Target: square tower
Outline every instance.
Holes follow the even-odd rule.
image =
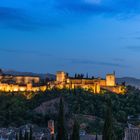
[[[58,71],[56,75],[56,81],[61,83],[66,81],[67,75],[66,73],[62,71]]]
[[[115,74],[107,74],[106,77],[106,86],[116,86],[116,79]]]

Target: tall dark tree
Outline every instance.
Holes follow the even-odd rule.
[[[84,78],[84,74],[81,74],[80,77],[82,80]]]
[[[33,137],[32,134],[32,125],[30,128],[29,140],[30,140],[34,139],[31,137]]]
[[[18,133],[16,133],[16,138],[14,139],[19,140],[18,135]]]
[[[57,133],[56,140],[67,140],[68,138],[67,137],[67,133],[65,128],[64,119],[65,118],[64,115],[65,117],[64,112],[64,107],[62,98],[60,99],[59,110],[58,118],[57,127]]]
[[[79,129],[79,125],[76,119],[74,122],[74,123],[72,135],[71,140],[80,140]]]
[[[94,79],[94,76],[92,76],[92,79]]]
[[[96,135],[95,140],[98,140],[98,136],[96,132]]]
[[[51,138],[51,140],[54,140],[54,135],[52,135]]]
[[[25,130],[24,139],[24,140],[28,140],[28,134],[27,130]]]
[[[23,140],[22,130],[20,128],[19,135],[19,140]]]
[[[107,99],[107,109],[105,117],[104,127],[103,130],[103,140],[113,140],[113,125],[112,110],[112,104],[110,99]]]
[[[87,72],[86,76],[87,80],[89,77]]]
[[[76,72],[74,78],[77,78],[77,75]]]

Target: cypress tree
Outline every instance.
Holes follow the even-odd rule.
[[[112,106],[111,101],[112,100],[108,99],[107,104],[107,109],[106,113],[104,126],[103,131],[103,140],[113,140],[113,126],[112,121],[113,123],[112,116]]]
[[[77,74],[75,72],[75,78],[77,78]]]
[[[23,140],[22,131],[20,128],[19,135],[19,140]]]
[[[87,72],[86,76],[87,80],[89,77]]]
[[[95,140],[98,140],[98,136],[96,132],[96,135]]]
[[[79,125],[77,121],[75,119],[73,129],[72,136],[71,140],[80,140],[79,127]]]
[[[18,137],[18,133],[16,133],[16,138],[14,139],[19,140]]]
[[[51,140],[54,140],[54,135],[52,135],[51,138]]]
[[[62,98],[60,99],[59,110],[58,118],[57,127],[57,133],[56,140],[67,140],[67,135],[64,123],[64,107]]]
[[[24,140],[28,140],[28,134],[27,130],[25,130],[24,139]]]
[[[29,140],[30,140],[34,139],[32,137],[32,127],[30,127],[30,131]]]

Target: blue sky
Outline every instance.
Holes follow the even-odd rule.
[[[0,3],[0,67],[6,69],[14,69],[22,71],[34,71],[32,72],[54,73],[58,70],[63,70],[73,74],[74,72],[87,73],[91,75],[100,76],[104,77],[106,73],[110,73],[115,70],[118,77],[127,76],[140,77],[140,67],[139,63],[140,55],[140,0],[11,0],[1,0]]]

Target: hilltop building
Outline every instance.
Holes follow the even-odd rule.
[[[140,140],[140,114],[136,114],[138,115],[132,115],[128,116],[127,121],[128,126],[125,130],[125,136],[124,140]]]
[[[21,91],[19,92],[30,91],[36,92],[39,91],[45,91],[47,89],[46,85],[42,85],[40,81],[40,77],[34,76],[28,76],[18,75],[14,76],[16,75],[11,75],[5,74],[1,71],[3,70],[0,70],[0,91],[3,92],[17,92]]]
[[[48,123],[48,127],[50,131],[51,136],[52,135],[56,134],[55,133],[54,120],[49,120]]]
[[[140,140],[140,128],[129,128],[125,129],[125,136],[124,140]]]
[[[78,88],[82,88],[86,90],[90,90],[94,92],[95,93],[100,93],[102,89],[106,90],[119,94],[123,94],[125,92],[124,87],[125,86],[121,85],[116,84],[116,80],[115,73],[111,74],[107,74],[106,77],[106,79],[97,78],[91,77],[93,78],[88,78],[88,75],[85,79],[83,75],[78,74],[74,76],[76,77],[68,77],[70,76],[66,73],[62,71],[58,71],[56,75],[56,81],[52,83],[50,83],[50,87],[52,88],[55,87],[61,89],[66,88],[71,89]]]
[[[75,74],[75,77],[71,77],[66,73],[62,71],[57,72],[56,75],[56,80],[49,82],[46,81],[42,83],[42,80],[37,76],[19,75],[12,75],[4,74],[1,69],[0,72],[0,91],[3,92],[32,92],[45,91],[53,88],[57,88],[61,89],[66,88],[68,89],[83,88],[83,89],[92,91],[94,93],[101,93],[101,91],[106,90],[119,94],[123,94],[125,91],[125,89],[123,85],[120,85],[116,84],[116,80],[115,73],[111,74],[107,74],[105,79],[97,78],[91,77],[93,78],[89,78],[88,75],[85,77],[81,74]]]

